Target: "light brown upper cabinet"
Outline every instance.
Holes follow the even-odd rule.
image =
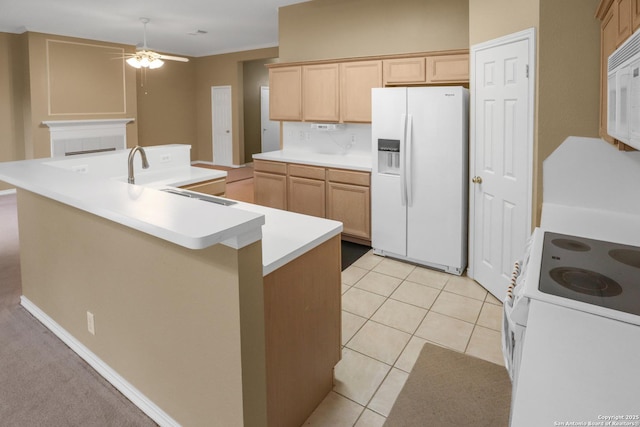
[[[340,118],[339,103],[339,68],[338,64],[320,64],[316,65],[308,65],[302,66],[302,77],[303,89],[302,94],[303,106],[302,115],[304,121],[338,122]]]
[[[608,58],[615,49],[617,44],[617,22],[613,7],[611,7],[604,17],[601,23],[601,59],[600,63],[601,67],[600,74],[600,110],[599,133],[600,137],[613,144],[614,140],[607,132],[608,110],[607,99],[608,95],[607,90],[608,62]]]
[[[340,64],[340,92],[341,106],[340,110],[341,122],[352,122],[371,123],[371,89],[382,87],[382,60],[375,60],[373,61],[366,61],[346,62]]]
[[[621,45],[632,33],[632,14],[631,12],[632,0],[614,0],[613,9],[616,17],[617,33],[617,46]]]
[[[331,61],[318,61],[282,64],[269,64],[270,82],[270,119],[280,121],[299,121],[345,123],[371,123],[371,89],[384,86],[461,84],[469,84],[469,54],[467,50],[454,50],[441,52],[369,57],[365,59],[347,59]]]
[[[458,83],[468,83],[469,79],[469,53],[460,54],[438,55],[422,57],[402,58],[384,60],[384,85],[398,85],[441,84]]]
[[[271,120],[291,121],[298,121],[302,120],[302,68],[298,65],[289,67],[273,68],[269,70],[269,83],[270,87],[269,106],[269,114]]]
[[[632,5],[631,13],[632,15],[632,32],[639,28],[640,26],[640,0],[633,0],[631,1]]]
[[[407,58],[389,59],[383,61],[384,67],[384,85],[413,84],[426,83],[426,57],[417,57],[415,58]]]
[[[426,78],[428,83],[448,83],[469,82],[469,54],[462,54],[460,55],[449,55],[426,57]]]

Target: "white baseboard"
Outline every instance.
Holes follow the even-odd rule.
[[[181,425],[166,413],[98,357],[28,299],[21,295],[21,305],[55,335],[60,339],[135,405],[157,423],[161,426],[174,426],[178,427]]]
[[[13,189],[4,190],[0,191],[0,196],[8,195],[10,194],[14,194],[16,193],[16,189],[15,188]]]

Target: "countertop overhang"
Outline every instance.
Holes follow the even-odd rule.
[[[227,172],[181,165],[146,172],[136,163],[136,184],[128,184],[126,175],[119,171],[108,177],[100,163],[119,155],[125,167],[128,150],[121,153],[106,153],[65,158],[50,158],[0,163],[0,179],[20,188],[190,249],[201,249],[217,244],[222,244],[238,249],[262,239],[263,255],[263,275],[267,275],[311,249],[337,235],[343,230],[341,222],[283,211],[242,202],[229,206],[219,205],[168,193],[160,190],[225,177]],[[163,146],[145,148],[148,156],[161,156]],[[91,163],[99,159],[98,165]]]

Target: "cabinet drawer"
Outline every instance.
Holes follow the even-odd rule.
[[[366,172],[362,172],[346,170],[336,169],[327,169],[327,180],[331,182],[337,182],[356,185],[369,186],[370,184],[370,173]]]
[[[254,170],[263,172],[279,174],[286,175],[287,171],[287,164],[285,163],[268,161],[260,160],[254,160]]]
[[[186,185],[179,188],[211,195],[223,195],[225,192],[226,184],[226,180],[223,178],[219,179],[192,184]]]
[[[321,180],[325,180],[325,169],[322,167],[308,166],[304,165],[292,164],[288,164],[288,170],[289,176],[293,176]]]

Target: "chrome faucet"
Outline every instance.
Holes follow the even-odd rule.
[[[135,184],[134,171],[133,161],[135,156],[135,152],[139,151],[142,159],[142,165],[143,169],[149,168],[149,163],[148,163],[146,154],[144,150],[141,146],[136,146],[131,149],[128,158],[128,183]]]

